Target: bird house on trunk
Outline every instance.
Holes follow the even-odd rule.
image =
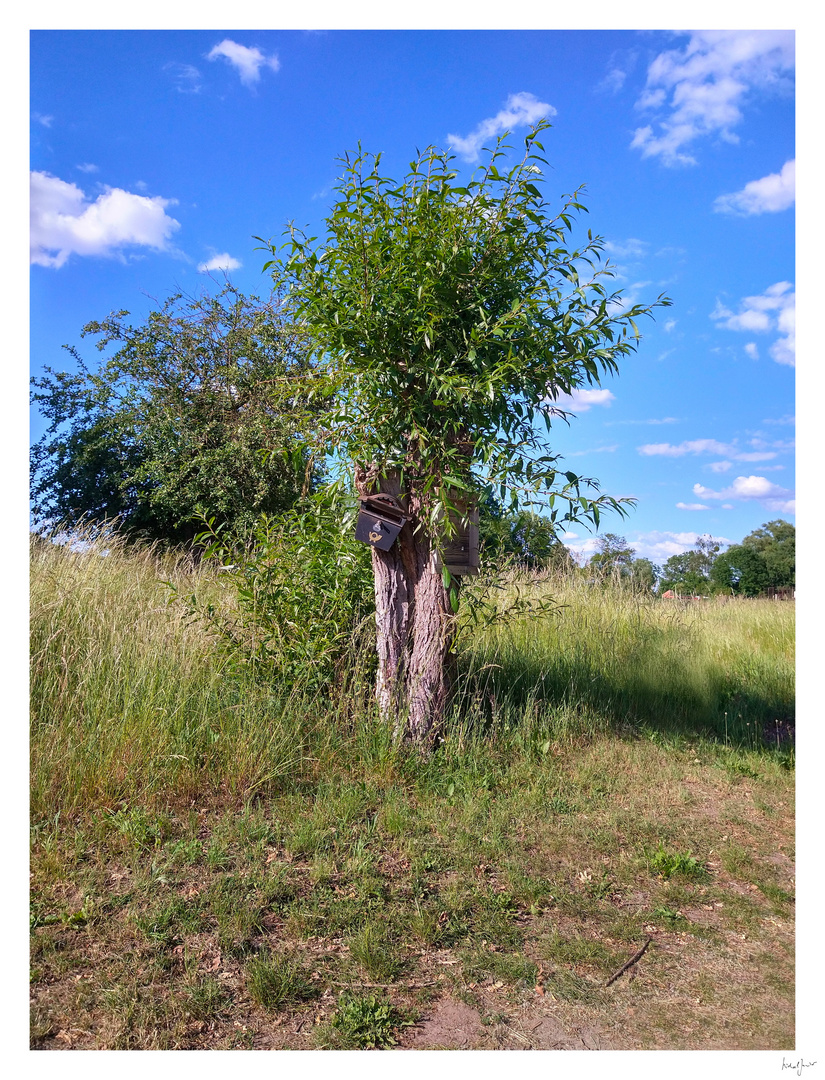
[[[381,550],[390,550],[407,519],[399,502],[394,496],[384,493],[361,497],[355,538]]]
[[[451,500],[457,512],[450,512],[449,518],[452,528],[452,536],[445,541],[442,557],[439,561],[438,570],[443,564],[452,575],[470,575],[477,574],[479,569],[479,516],[477,503],[452,493]]]

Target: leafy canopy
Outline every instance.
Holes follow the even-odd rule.
[[[264,301],[244,296],[228,284],[218,294],[193,297],[171,296],[140,325],[132,325],[125,310],[84,326],[82,336],[95,335],[97,350],[115,350],[95,368],[88,367],[74,348],[68,348],[77,365],[74,374],[46,368],[43,376],[33,379],[32,399],[50,423],[46,433],[32,448],[34,515],[38,519],[119,518],[124,531],[172,541],[190,540],[202,525],[202,515],[243,530],[259,513],[280,513],[295,503],[306,477],[300,449],[306,424],[314,422],[302,388],[311,374],[305,348],[284,320],[277,296]]]
[[[429,538],[436,538],[457,489],[478,492],[489,485],[508,508],[545,505],[552,520],[584,517],[597,522],[602,506],[622,509],[622,502],[600,494],[588,500],[581,488],[593,482],[561,470],[545,439],[553,420],[568,415],[557,403],[559,396],[618,371],[618,361],[637,346],[636,318],[669,301],[622,310],[619,295],[605,289],[613,271],[601,262],[602,240],[590,234],[580,248],[570,240],[576,213],[585,210],[577,194],[567,197],[559,214],[551,214],[540,190],[544,149],[537,137],[548,124],[541,122],[526,138],[523,160],[503,173],[507,145],[499,139],[487,163],[462,185],[450,153],[431,147],[415,159],[401,183],[381,173],[381,155],[345,155],[336,199],[321,240],[290,225],[283,248],[264,242],[274,257],[264,267],[284,286],[294,318],[309,333],[326,377],[322,391],[330,405],[317,442],[318,451],[333,452],[350,467],[370,469],[375,477],[395,472]]]

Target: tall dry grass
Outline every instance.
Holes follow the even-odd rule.
[[[257,676],[232,664],[205,623],[192,619],[164,582],[224,610],[233,604],[231,577],[152,549],[128,547],[111,535],[72,546],[35,540],[32,547],[31,600],[32,811],[36,819],[93,808],[212,799],[244,800],[278,787],[324,783],[324,777],[348,776],[362,782],[417,772],[431,777],[463,760],[468,768],[484,769],[491,755],[528,761],[547,741],[590,739],[608,733],[696,733],[756,748],[771,724],[793,716],[793,605],[767,601],[681,606],[620,591],[594,588],[579,579],[522,578],[509,586],[556,600],[555,613],[521,618],[470,635],[460,661],[456,699],[444,741],[428,763],[399,751],[373,715],[367,650],[354,648],[352,664],[321,690]]]

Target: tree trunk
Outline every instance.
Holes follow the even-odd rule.
[[[376,692],[380,713],[392,725],[396,737],[420,743],[432,741],[441,724],[451,685],[451,651],[455,629],[449,598],[429,540],[421,530],[414,535],[413,524],[407,522],[389,551],[372,548],[375,589],[378,667]],[[417,511],[401,493],[397,481],[390,477],[381,479],[380,490],[396,496],[410,515]],[[374,493],[377,489],[375,478],[360,470],[355,477],[359,494]]]

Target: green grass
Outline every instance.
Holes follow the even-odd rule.
[[[111,544],[109,554],[35,544],[32,565],[32,952],[33,1038],[49,1045],[58,1032],[85,1031],[77,1046],[113,1049],[252,1048],[281,1033],[284,1048],[391,1046],[430,997],[499,993],[502,1016],[534,999],[538,980],[561,1007],[586,1007],[609,1022],[613,1000],[603,982],[644,940],[648,922],[665,934],[695,934],[724,984],[728,931],[760,943],[786,974],[793,956],[777,936],[793,916],[793,886],[778,854],[792,856],[793,751],[762,736],[793,717],[793,605],[758,601],[675,607],[564,581],[533,580],[533,588],[562,602],[556,614],[499,627],[465,638],[453,711],[431,755],[396,746],[371,709],[371,687],[353,670],[321,690],[252,677],[227,665],[210,631],[168,600],[164,579],[231,609],[232,599],[225,577],[185,560]],[[790,1024],[787,1001],[778,1010],[763,1000],[769,1022]],[[297,1017],[294,1029],[262,1019],[270,1012]],[[774,993],[756,970],[750,993]],[[647,970],[666,961],[651,947]],[[653,1027],[639,1034],[639,1046],[651,1044]]]

